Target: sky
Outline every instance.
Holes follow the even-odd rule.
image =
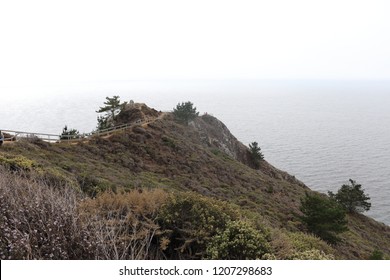
[[[349,1],[345,0],[294,0],[218,1],[214,0],[178,1],[166,0],[162,1],[76,0],[59,1],[49,0],[22,1],[18,0],[0,0],[0,87],[81,82],[182,79],[266,79],[311,80],[390,80],[390,0]]]

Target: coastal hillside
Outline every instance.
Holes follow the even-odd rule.
[[[0,232],[0,258],[5,259],[228,259],[354,259],[390,258],[390,227],[358,213],[351,213],[346,216],[346,230],[338,235],[338,242],[328,242],[309,230],[302,220],[301,204],[305,196],[316,194],[296,178],[262,160],[258,165],[254,164],[248,147],[238,141],[221,121],[211,115],[198,116],[187,123],[178,122],[172,113],[161,112],[142,104],[126,105],[115,118],[116,125],[131,124],[126,129],[108,134],[51,143],[32,138],[6,143],[0,147],[0,190],[2,213]]]

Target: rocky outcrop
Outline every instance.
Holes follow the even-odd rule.
[[[156,118],[162,113],[158,111],[149,107],[143,103],[130,103],[132,104],[127,104],[125,107],[115,118],[116,125],[126,124],[146,121],[153,118]]]
[[[203,115],[189,124],[198,130],[202,141],[207,146],[215,148],[225,153],[236,160],[250,167],[254,168],[250,155],[248,147],[242,144],[229,130],[226,125],[216,118],[210,115]],[[280,170],[271,165],[267,161],[263,161],[260,166],[260,172],[273,178],[277,179],[281,179],[301,186],[307,188],[303,183],[286,172]]]
[[[226,125],[216,118],[210,115],[204,115],[196,119],[189,124],[199,130],[200,136],[203,142],[210,147],[214,147],[222,151],[228,155],[241,162],[245,164],[250,166],[251,164],[250,156],[248,148],[240,142],[234,137],[226,126]]]

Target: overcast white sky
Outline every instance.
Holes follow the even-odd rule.
[[[146,79],[384,79],[390,79],[390,0],[370,0],[362,1],[330,0],[323,1],[309,0],[228,1],[199,0],[193,1],[178,0],[140,1],[97,0],[35,1],[0,0],[0,86],[60,83],[79,81],[100,81]]]

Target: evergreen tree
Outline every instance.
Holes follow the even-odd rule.
[[[371,204],[367,201],[371,199],[363,191],[361,184],[357,184],[355,180],[349,179],[350,185],[343,184],[336,194],[332,192],[328,192],[330,197],[334,198],[342,207],[350,213],[357,212],[362,212],[367,211],[371,208]]]
[[[345,211],[335,200],[323,195],[306,193],[305,197],[301,201],[301,205],[300,209],[304,215],[299,218],[306,225],[308,230],[324,240],[334,244],[339,241],[337,234],[347,230],[345,215],[346,215]]]
[[[261,148],[259,147],[257,142],[253,142],[249,144],[249,150],[252,161],[255,167],[255,168],[259,168],[260,164],[261,161],[264,160],[264,156],[261,151]]]
[[[189,101],[184,103],[184,102],[177,104],[176,108],[173,109],[173,113],[176,119],[177,120],[187,125],[188,125],[189,122],[196,118],[199,114],[200,113],[196,111],[196,109],[190,101]]]
[[[60,140],[67,140],[80,138],[79,130],[73,129],[68,130],[68,128],[66,124],[65,127],[64,127],[61,135],[60,136]]]
[[[103,116],[98,116],[97,119],[98,124],[97,125],[97,129],[99,130],[103,130],[110,127],[110,123],[107,117]]]
[[[123,109],[126,104],[127,103],[121,103],[120,98],[119,96],[114,96],[112,97],[106,97],[106,101],[104,103],[105,106],[98,108],[100,109],[95,112],[100,113],[104,113],[106,114],[102,116],[98,116],[97,121],[98,119],[98,127],[97,125],[98,130],[101,130],[109,127],[115,125],[115,118],[118,113]]]

